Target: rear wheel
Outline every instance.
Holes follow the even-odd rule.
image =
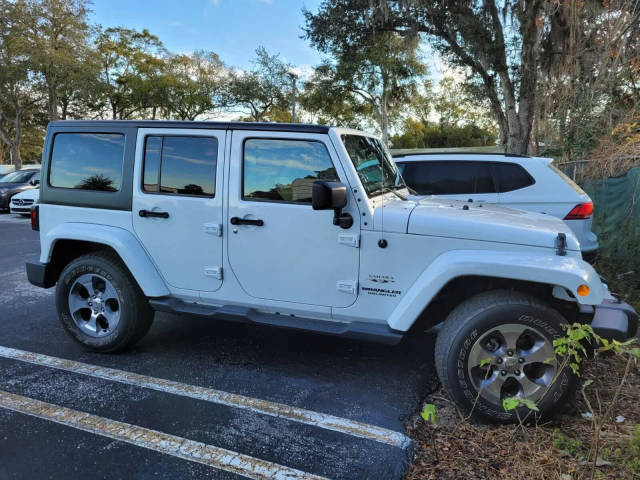
[[[561,325],[567,322],[560,313],[534,297],[517,292],[503,291],[481,293],[460,304],[448,317],[439,333],[436,343],[436,369],[443,385],[463,412],[483,421],[506,423],[517,421],[516,410],[504,411],[503,400],[510,397],[525,398],[535,403],[539,409],[538,417],[547,417],[556,412],[575,388],[576,379],[568,366],[561,369],[561,363],[554,353],[553,340],[564,335]],[[529,412],[525,406],[517,410],[521,418]]]
[[[112,352],[125,349],[140,340],[147,332],[152,324],[154,313],[134,279],[116,256],[107,252],[101,252],[77,257],[65,267],[59,278],[56,289],[56,304],[59,317],[64,327],[74,340],[91,350],[103,352]]]

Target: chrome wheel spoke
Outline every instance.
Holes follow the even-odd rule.
[[[545,386],[537,383],[533,380],[529,378],[525,375],[521,375],[517,380],[521,387],[522,388],[522,392],[521,396],[528,398],[535,401],[541,396],[544,391]]]
[[[78,294],[69,294],[69,310],[72,316],[76,314],[80,310],[90,308],[87,303],[87,300],[83,298]]]
[[[480,383],[480,393],[497,399],[501,399],[501,393],[502,387],[504,383],[504,379],[497,370],[488,378]]]
[[[524,364],[541,363],[548,363],[552,364],[555,363],[555,350],[546,342],[537,340],[531,349],[521,351],[520,355],[524,360]]]
[[[86,323],[86,328],[95,333],[97,333],[98,329],[97,322],[97,316],[93,311],[89,319]]]
[[[101,297],[103,301],[111,300],[112,299],[119,303],[119,298],[117,293],[115,289],[110,282],[105,282],[105,288],[103,292],[101,292]]]

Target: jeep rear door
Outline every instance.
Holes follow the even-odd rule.
[[[133,227],[142,244],[150,255],[167,284],[171,286],[174,293],[197,296],[199,291],[215,291],[222,286],[222,213],[224,152],[226,135],[226,130],[184,129],[139,129],[137,141],[133,196]]]
[[[349,188],[349,199],[346,209],[354,218],[354,224],[347,230],[333,224],[334,211],[314,211],[311,206],[312,184],[317,180],[339,180],[348,185],[345,175],[334,148],[327,135],[299,132],[237,131],[232,136],[229,184],[228,241],[228,253],[230,266],[241,287],[250,296],[263,299],[345,308],[356,300],[359,263],[359,248],[360,216]]]

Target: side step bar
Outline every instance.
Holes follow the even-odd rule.
[[[398,344],[404,336],[404,332],[394,330],[384,324],[377,324],[362,322],[344,323],[305,318],[301,317],[261,312],[250,308],[234,306],[227,306],[217,307],[187,302],[171,297],[149,298],[149,302],[153,310],[176,314],[184,314],[202,317],[229,320],[238,322],[272,326],[329,335],[388,344],[393,345]]]

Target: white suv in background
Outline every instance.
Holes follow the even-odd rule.
[[[584,257],[592,259],[598,247],[597,236],[591,231],[592,223],[593,203],[588,195],[574,182],[552,164],[552,159],[508,154],[466,153],[421,153],[395,155],[394,159],[399,168],[406,183],[420,195],[433,195],[444,198],[501,204],[507,207],[547,214],[563,219],[577,236]]]

